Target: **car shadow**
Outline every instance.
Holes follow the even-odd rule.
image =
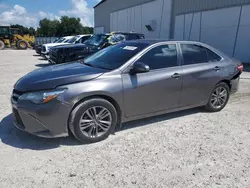
[[[38,60],[45,61],[47,61],[47,58],[42,56],[39,58],[38,59]]]
[[[42,55],[36,54],[32,55],[35,57],[40,57]]]
[[[62,138],[57,138],[51,139],[38,137],[22,131],[14,127],[13,122],[13,116],[14,115],[10,114],[1,120],[0,125],[0,141],[5,144],[14,147],[22,149],[41,150],[47,150],[54,149],[61,146],[62,145],[67,145],[72,146],[81,145],[81,143],[72,137],[73,136]]]
[[[181,117],[191,115],[191,114],[202,113],[206,111],[203,108],[199,107],[197,108],[195,108],[181,111],[165,114],[152,117],[142,119],[138,120],[136,120],[129,122],[123,124],[117,131],[122,131],[133,128],[145,126],[149,124],[155,123],[159,123],[163,121],[170,120]]]
[[[39,67],[41,68],[46,67],[50,65],[49,63],[45,64],[37,64],[34,66]]]
[[[72,136],[67,137],[63,138],[50,138],[52,139],[38,137],[22,131],[14,127],[13,122],[13,116],[14,115],[10,114],[1,120],[0,125],[0,141],[5,144],[14,147],[22,149],[41,150],[48,150],[57,148],[62,145],[71,146],[84,145],[77,140]],[[118,132],[139,127],[145,126],[149,124],[162,122],[163,121],[169,120],[183,116],[187,116],[193,114],[203,112],[202,108],[196,108],[173,113],[147,118],[140,120],[133,121],[126,123],[122,124],[122,126],[116,130]]]

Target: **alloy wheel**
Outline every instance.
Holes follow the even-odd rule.
[[[108,132],[109,129],[112,123],[112,117],[110,112],[107,108],[100,106],[93,106],[95,107],[88,108],[83,114],[80,119],[79,124],[80,129],[82,133],[86,136],[90,138],[97,138]]]
[[[222,107],[223,107],[226,102],[228,97],[228,93],[226,89],[223,87],[220,87],[216,88],[214,92],[213,91],[212,96],[210,102],[212,106],[216,109],[218,109]]]

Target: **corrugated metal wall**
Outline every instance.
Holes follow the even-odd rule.
[[[207,10],[198,12],[176,15],[175,20],[175,30],[174,39],[179,40],[191,40],[200,41],[215,47],[230,56],[232,56],[244,62],[250,62],[250,57],[249,53],[250,45],[250,19],[250,4],[246,5],[229,7],[211,10]]]
[[[148,2],[155,1],[153,0],[108,0],[106,1],[95,8],[94,15],[95,27],[104,27],[104,32],[110,32],[110,13],[120,10],[132,7],[143,4]]]
[[[157,0],[151,2],[136,6],[118,11],[111,13],[110,17],[111,23],[111,30],[118,31],[125,31],[129,32],[132,31],[144,34],[146,38],[160,38],[169,39],[169,35],[171,18],[171,10],[172,0]],[[148,31],[145,25],[151,25],[154,31]]]
[[[170,37],[173,38],[174,36],[175,20],[175,16],[178,15],[189,13],[198,12],[209,10],[232,7],[236,6],[240,6],[246,4],[250,4],[250,0],[173,0],[172,13],[172,20],[171,24]]]
[[[231,7],[232,6],[236,6],[250,3],[250,0],[174,0],[174,11],[175,15],[176,15],[193,12],[197,12],[206,10],[210,10],[214,9]]]

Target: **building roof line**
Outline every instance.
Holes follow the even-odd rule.
[[[98,4],[93,7],[94,8],[95,8],[100,5],[106,1],[108,0],[101,0]]]

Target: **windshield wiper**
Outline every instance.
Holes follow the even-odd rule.
[[[86,63],[83,59],[81,63],[83,63],[85,65],[90,66],[88,67],[98,68],[106,70],[113,70],[105,67],[97,66],[87,63]]]

